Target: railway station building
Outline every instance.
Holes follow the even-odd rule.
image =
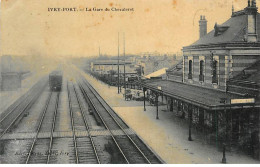
[[[260,113],[260,101],[259,97],[260,81],[260,15],[255,0],[248,0],[248,6],[239,11],[234,11],[233,7],[231,18],[222,24],[216,23],[213,30],[207,33],[207,21],[205,16],[201,16],[199,22],[199,28],[200,38],[194,43],[183,48],[183,59],[175,66],[167,70],[167,80],[146,80],[141,82],[144,93],[148,90],[156,95],[157,107],[156,111],[158,120],[158,96],[166,97],[167,101],[167,108],[177,116],[188,121],[190,126],[187,136],[188,140],[192,141],[192,136],[191,127],[201,130],[204,134],[208,141],[215,143],[217,148],[221,150],[225,146],[228,150],[232,150],[236,149],[241,150],[255,158],[260,159],[259,149],[260,151]],[[144,111],[145,109],[145,100],[144,102]]]
[[[119,69],[122,73],[125,64],[126,71],[131,74],[132,73],[136,73],[135,71],[135,67],[132,62],[127,61],[125,62],[120,60],[118,64],[117,60],[107,60],[109,61],[102,60],[104,61],[99,61],[91,62],[90,67],[91,65],[91,72],[97,73],[100,74],[109,74],[111,70],[118,72],[117,71],[118,66],[119,64]]]

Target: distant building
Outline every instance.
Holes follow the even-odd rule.
[[[118,70],[118,61],[116,60],[98,60],[100,61],[95,61],[91,62],[91,72],[92,72],[100,74],[110,74],[110,71],[115,71],[117,74]],[[120,60],[119,63],[119,67],[120,73],[123,73],[124,71],[124,65],[125,63],[125,67],[126,73],[136,74],[136,68],[134,63],[127,61],[125,62]]]
[[[20,87],[21,89],[21,74],[16,72],[7,72],[3,73],[2,71],[1,76],[1,90],[4,91],[14,91],[19,89]]]
[[[166,70],[167,80],[176,81],[183,82],[183,62],[182,60],[177,63],[177,64],[170,68]]]
[[[160,69],[156,71],[145,76],[144,77],[149,79],[154,78],[158,78],[159,77],[163,79],[166,79],[166,70],[169,68],[163,68],[161,69]]]
[[[27,74],[30,74],[30,71],[26,69],[24,63],[20,57],[16,56],[5,55],[0,57],[0,86],[2,91],[13,91],[18,89],[21,88],[21,82],[25,77],[30,76]]]

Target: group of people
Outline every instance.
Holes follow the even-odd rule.
[[[152,93],[148,94],[147,95],[150,105],[155,105],[156,101],[156,95]]]

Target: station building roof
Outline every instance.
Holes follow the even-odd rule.
[[[174,98],[188,103],[197,106],[201,107],[208,110],[223,110],[225,106],[221,101],[222,98],[227,98],[226,108],[227,107],[231,107],[235,108],[240,106],[242,105],[231,105],[230,103],[230,99],[242,99],[246,98],[244,96],[222,91],[221,90],[213,89],[197,86],[175,81],[163,80],[147,80],[143,82],[142,81],[142,86],[149,89],[163,94]],[[246,106],[252,107],[252,104],[244,104],[244,108]],[[256,103],[254,106],[256,107]]]
[[[248,45],[253,46],[251,42],[248,43],[245,38],[246,34],[247,34],[248,20],[248,16],[246,12],[246,7],[245,9],[234,13],[231,18],[222,24],[218,24],[216,23],[213,30],[208,33],[192,44],[183,48],[185,51],[185,49],[201,47],[205,46],[209,46],[228,45],[233,45],[231,46],[237,45],[241,46]],[[256,24],[257,22],[256,29],[256,33],[258,37],[258,41],[253,45],[259,47],[260,45],[260,37],[259,39],[260,33],[260,14],[256,12]]]
[[[241,16],[232,17],[220,26],[223,27],[227,27],[227,30],[223,32],[223,33],[219,35],[215,35],[215,30],[217,29],[214,29],[210,32],[204,36],[194,43],[191,45],[197,45],[213,43],[218,43],[237,42],[243,42],[244,36],[246,32],[244,29],[246,28],[247,24],[247,15],[239,15]],[[217,25],[216,25],[214,26],[219,26]]]

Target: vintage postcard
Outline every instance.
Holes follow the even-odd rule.
[[[260,164],[260,16],[259,12],[260,0],[85,0],[1,0],[0,25],[0,164],[220,164]]]

